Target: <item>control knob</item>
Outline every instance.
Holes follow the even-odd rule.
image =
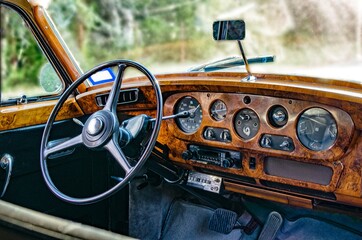
[[[243,114],[240,116],[243,121],[249,121],[251,119],[250,115],[246,114]]]
[[[188,160],[192,159],[193,155],[191,151],[189,150],[184,151],[181,155],[182,159],[187,160]]]
[[[233,166],[234,164],[233,160],[229,158],[225,158],[224,160],[223,158],[221,165],[222,163],[222,167],[227,168],[229,168]]]

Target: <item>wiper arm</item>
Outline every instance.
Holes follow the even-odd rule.
[[[242,57],[234,56],[235,57],[230,57],[213,62],[194,67],[189,70],[191,72],[208,72],[220,70],[222,69],[235,67],[245,65],[245,63]],[[270,55],[258,57],[253,58],[249,58],[248,61],[249,64],[262,63],[274,62],[275,56],[271,55]]]

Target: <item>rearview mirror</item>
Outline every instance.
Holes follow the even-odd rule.
[[[245,37],[245,22],[242,20],[229,20],[227,21],[215,21],[213,24],[213,36],[214,40],[243,40]]]

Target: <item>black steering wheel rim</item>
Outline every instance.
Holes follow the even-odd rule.
[[[151,153],[155,145],[160,128],[162,119],[163,105],[161,89],[157,80],[150,71],[141,64],[128,60],[115,60],[113,61],[105,62],[93,68],[79,78],[64,91],[51,113],[45,126],[42,138],[40,152],[40,164],[43,177],[47,186],[54,195],[60,199],[66,202],[79,205],[91,204],[102,200],[114,194],[124,187],[139,171]],[[130,172],[126,172],[124,179],[111,188],[104,192],[91,197],[77,198],[69,196],[63,193],[56,187],[51,178],[48,169],[47,162],[47,158],[45,154],[48,149],[47,145],[52,126],[59,111],[68,98],[76,89],[79,85],[95,73],[107,68],[115,67],[118,66],[119,70],[115,81],[110,91],[109,99],[107,101],[107,105],[113,91],[111,90],[116,89],[117,79],[119,80],[118,94],[114,95],[118,98],[119,90],[120,89],[124,70],[129,67],[133,67],[143,73],[150,81],[154,89],[156,96],[156,119],[154,123],[154,126],[147,145],[144,149],[135,166],[133,166]],[[113,132],[110,141],[115,141],[116,133]],[[116,118],[116,112],[114,112],[112,117]],[[115,111],[116,105],[113,109],[109,112]],[[103,109],[92,114],[93,115],[103,110]],[[83,133],[86,131],[82,131],[82,138],[84,138]],[[118,123],[118,119],[114,119]]]

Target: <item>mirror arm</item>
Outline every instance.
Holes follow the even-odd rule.
[[[251,81],[251,82],[256,80],[256,77],[252,75],[251,71],[250,70],[249,64],[242,46],[241,40],[239,40],[237,41],[241,52],[242,57],[244,61],[245,67],[248,74],[249,75],[241,80],[245,81],[249,81],[247,82]]]

